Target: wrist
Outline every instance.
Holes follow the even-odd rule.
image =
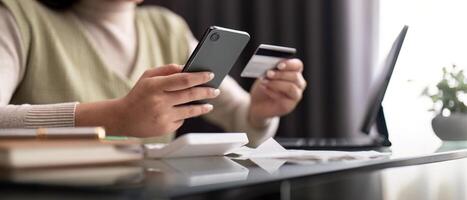
[[[108,113],[106,116],[109,120],[106,120],[106,128],[108,129],[108,133],[112,135],[121,136],[125,136],[123,135],[128,134],[125,131],[126,126],[125,128],[126,123],[123,122],[127,121],[125,119],[125,113],[128,113],[126,104],[125,104],[123,99],[115,99],[107,101],[107,106],[106,104],[105,109],[109,109],[105,112]]]
[[[100,101],[102,102],[84,103],[79,104],[76,106],[75,119],[75,126],[101,126],[105,128],[107,133],[114,135],[122,135],[121,131],[122,129],[121,125],[121,121],[124,111],[122,110],[123,106],[120,99],[113,99],[115,100]]]
[[[256,129],[261,129],[265,127],[269,124],[270,118],[266,117],[262,117],[255,113],[254,109],[251,108],[251,105],[248,112],[248,116],[247,118],[249,125]]]

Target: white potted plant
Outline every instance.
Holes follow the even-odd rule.
[[[436,87],[428,87],[424,89],[422,95],[429,97],[433,103],[433,107],[429,110],[436,114],[432,121],[432,127],[437,136],[444,141],[452,141],[467,140],[467,82],[464,71],[455,65],[450,66],[452,67],[445,68],[444,66],[442,79],[437,83]]]

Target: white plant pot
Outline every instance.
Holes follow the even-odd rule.
[[[452,141],[467,140],[467,114],[459,113],[454,113],[447,117],[446,117],[439,115],[432,119],[432,127],[434,131],[439,138],[444,141]]]

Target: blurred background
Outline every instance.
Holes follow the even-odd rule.
[[[144,4],[152,4],[164,6],[183,16],[187,21],[198,40],[208,26],[215,25],[247,31],[252,35],[252,40],[247,50],[230,74],[248,91],[253,80],[240,78],[239,75],[257,45],[263,43],[295,47],[298,51],[297,57],[303,60],[305,64],[304,74],[309,85],[299,106],[294,112],[282,118],[277,136],[286,137],[297,136],[320,137],[334,137],[360,128],[360,119],[365,111],[368,90],[372,78],[378,71],[378,64],[388,51],[396,36],[405,23],[410,27],[384,102],[385,111],[391,139],[396,145],[398,140],[428,140],[430,145],[421,148],[436,148],[439,142],[430,125],[433,114],[427,110],[431,107],[429,99],[420,96],[424,87],[437,82],[441,76],[442,67],[454,64],[464,68],[467,64],[467,30],[463,22],[467,17],[466,6],[463,0],[351,0],[172,0],[146,0]],[[219,129],[198,119],[187,121],[180,132],[219,131]]]

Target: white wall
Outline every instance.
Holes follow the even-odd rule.
[[[417,141],[420,137],[424,140],[423,144],[419,144],[413,151],[424,151],[428,149],[436,149],[440,142],[431,129],[431,121],[433,114],[427,111],[432,104],[429,100],[420,96],[422,89],[429,84],[435,84],[441,76],[441,67],[456,64],[461,67],[467,68],[467,0],[380,0],[380,44],[379,49],[380,57],[387,52],[396,36],[404,24],[410,25],[409,30],[384,102],[389,131],[396,146],[402,141]]]

